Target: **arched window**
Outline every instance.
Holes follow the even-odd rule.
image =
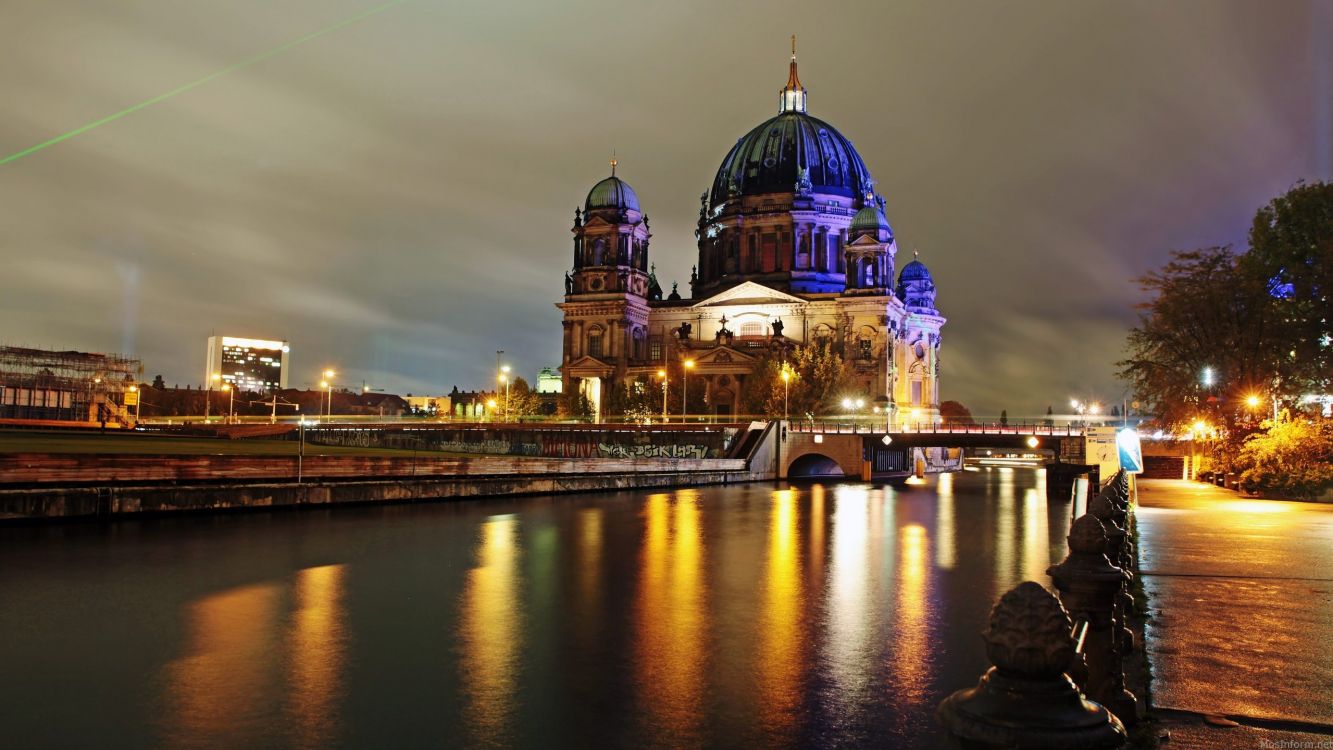
[[[740,330],[740,337],[762,337],[764,334],[764,323],[757,321],[750,321],[741,323]]]
[[[879,285],[876,283],[874,263],[872,259],[868,258],[863,258],[860,263],[861,266],[860,273],[863,288],[872,288]]]
[[[646,355],[646,331],[641,327],[637,327],[633,329],[632,337],[633,339],[633,358],[638,359],[644,359]]]
[[[606,252],[606,243],[604,239],[600,238],[594,241],[591,256],[590,265],[596,266],[600,266],[604,264]]]

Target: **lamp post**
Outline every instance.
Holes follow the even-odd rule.
[[[209,423],[211,408],[211,391],[214,383],[221,383],[221,373],[213,373],[207,383],[206,386],[205,424]]]
[[[659,369],[657,373],[658,377],[662,380],[662,422],[666,424],[667,418],[668,380],[666,369]]]
[[[682,362],[682,423],[685,423],[687,419],[687,398],[688,376],[688,371],[694,367],[695,361],[692,359],[687,359]]]
[[[784,421],[789,420],[789,384],[791,377],[791,373],[784,361],[780,375],[784,388]]]
[[[228,412],[227,423],[230,424],[234,421],[234,396],[235,390],[231,383],[225,383],[222,387],[223,390],[229,393],[229,408]]]
[[[333,369],[325,369],[322,374],[324,379],[321,382],[321,387],[325,388],[327,395],[327,419],[331,421],[332,408],[331,393],[332,384],[331,380],[336,374]]]
[[[486,403],[486,407],[489,414],[493,414],[497,406],[497,401],[494,399],[489,399]]]
[[[505,395],[504,408],[504,421],[509,423],[511,410],[510,403],[510,388],[511,380],[509,376],[511,369],[509,365],[503,365],[500,369],[499,379],[504,388]]]

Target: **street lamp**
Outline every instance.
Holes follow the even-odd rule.
[[[234,415],[234,389],[231,383],[224,383],[221,389],[229,393],[229,406],[227,422],[229,424],[233,423]]]
[[[683,373],[682,382],[682,424],[687,420],[687,399],[688,371],[694,367],[695,363],[694,359],[687,359],[682,362]]]
[[[505,392],[504,413],[504,422],[510,421],[510,385],[511,381],[509,375],[511,369],[509,365],[505,365],[500,368],[501,372],[499,378],[504,387]]]
[[[486,402],[486,406],[489,414],[494,412],[497,406],[497,401],[494,399],[490,399]]]
[[[1256,394],[1252,394],[1246,397],[1246,401],[1247,407],[1252,410],[1258,407],[1262,400]]]
[[[129,392],[136,394],[135,403],[135,422],[136,426],[140,420],[140,406],[142,398],[138,393],[139,390],[136,384],[129,386]]]
[[[211,391],[214,383],[221,383],[221,373],[213,373],[207,383],[206,390],[205,425],[209,422],[211,407]]]
[[[331,421],[332,406],[331,397],[331,389],[332,385],[331,380],[336,374],[333,369],[325,369],[322,374],[324,379],[321,382],[321,387],[325,388],[327,393],[327,418]]]
[[[789,420],[789,384],[791,377],[791,373],[786,363],[783,363],[780,376],[784,387],[784,420]]]
[[[662,421],[665,425],[667,421],[668,378],[668,374],[666,369],[659,369],[656,374],[662,381]]]

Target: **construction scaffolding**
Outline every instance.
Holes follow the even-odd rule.
[[[0,345],[0,419],[110,423],[125,425],[132,423],[133,411],[126,408],[127,402],[138,398],[138,379],[142,372],[141,361],[119,355],[47,350]]]

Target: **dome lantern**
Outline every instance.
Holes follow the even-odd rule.
[[[797,69],[796,48],[796,35],[791,36],[792,48],[788,82],[780,92],[780,106],[779,113],[792,112],[806,112],[806,90],[800,83]]]

